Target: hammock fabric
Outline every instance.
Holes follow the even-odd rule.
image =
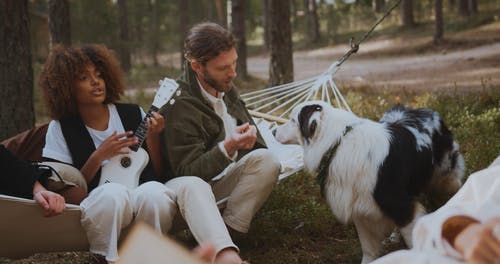
[[[0,256],[12,258],[22,258],[36,253],[62,251],[77,251],[88,250],[88,244],[85,232],[80,224],[81,212],[79,206],[73,205],[67,205],[63,214],[53,217],[43,217],[43,210],[35,201],[26,199],[3,195],[0,195],[0,206],[2,213],[0,220],[0,231],[2,239],[0,241]]]

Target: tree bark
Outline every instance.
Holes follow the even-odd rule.
[[[384,11],[385,7],[385,0],[374,0],[373,5],[373,7],[374,11],[380,13]]]
[[[458,0],[458,14],[463,17],[467,17],[470,16],[470,12],[469,7],[468,0]]]
[[[269,21],[268,25],[270,33],[270,79],[270,85],[274,86],[294,81],[293,80],[293,61],[290,16],[290,1],[278,0],[269,0]]]
[[[269,0],[262,0],[262,24],[264,31],[263,39],[265,50],[268,51],[269,49],[269,38],[270,40],[269,31],[269,2],[270,4]]]
[[[309,35],[311,42],[315,43],[319,41],[320,39],[320,35],[318,19],[317,12],[316,0],[304,0],[304,7],[306,11],[306,15],[308,20],[309,31]]]
[[[50,44],[52,46],[55,44],[63,44],[67,46],[71,46],[71,35],[69,3],[68,0],[48,0],[49,18]]]
[[[129,32],[128,13],[127,4],[126,0],[117,0],[118,12],[119,35],[118,52],[122,68],[126,72],[130,71],[131,66],[131,62],[130,41]]]
[[[0,106],[0,140],[5,139],[34,126],[35,118],[33,103],[33,78],[32,59],[30,45],[29,17],[28,12],[28,0],[2,0],[0,4],[0,96],[3,100]]]
[[[448,2],[450,10],[454,10],[456,6],[456,0],[449,0]]]
[[[240,77],[244,79],[248,78],[247,67],[247,49],[246,45],[245,14],[245,0],[231,0],[231,16],[232,14],[231,22],[232,20],[231,30],[237,40],[237,51],[238,55],[237,66],[237,71]]]
[[[155,67],[159,65],[158,59],[159,45],[159,33],[158,12],[158,5],[157,0],[151,0],[151,2],[149,2],[149,8],[151,15],[151,29],[152,29],[149,36],[150,42],[150,51],[152,60]]]
[[[443,37],[444,28],[443,17],[443,4],[442,0],[435,0],[435,25],[434,44],[437,45],[441,44]]]
[[[216,7],[218,19],[219,20],[219,24],[224,25],[226,25],[226,19],[224,9],[224,5],[222,0],[215,0]]]
[[[405,28],[411,28],[415,27],[415,24],[413,12],[413,1],[411,0],[402,0],[401,5],[401,14],[402,26]]]
[[[185,60],[184,53],[184,40],[186,36],[188,30],[189,24],[189,1],[187,0],[178,0],[179,16],[179,29],[180,37],[179,42],[180,52],[181,56],[180,57],[181,69],[183,69]]]
[[[476,15],[478,13],[478,9],[477,0],[470,0],[468,1],[469,5],[469,10],[471,15]]]

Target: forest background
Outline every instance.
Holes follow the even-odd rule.
[[[348,50],[350,37],[358,39],[397,1],[383,0],[330,1],[326,0],[181,0],[177,1],[143,0],[0,0],[0,7],[0,119],[0,141],[49,120],[38,92],[37,78],[51,45],[58,43],[77,45],[88,43],[102,43],[115,50],[123,67],[128,88],[124,100],[139,103],[147,109],[152,99],[151,91],[157,86],[157,81],[166,76],[175,77],[180,74],[182,62],[182,41],[188,28],[197,22],[212,21],[227,25],[239,39],[238,85],[243,92],[280,84],[313,76],[325,70]],[[439,111],[459,142],[466,161],[468,174],[486,166],[500,153],[500,64],[500,0],[402,0],[400,5],[378,26],[368,41],[362,44],[358,53],[351,56],[335,77],[353,112],[360,116],[376,120],[388,109],[398,103],[419,107],[433,108]],[[321,197],[313,179],[305,173],[299,173],[280,183],[263,209],[256,218],[249,235],[238,241],[244,258],[252,263],[359,263],[361,251],[353,227],[338,224]],[[87,263],[87,252],[65,252],[50,254],[39,254],[13,263]],[[188,234],[181,233],[174,236],[189,247],[195,243]],[[386,252],[405,247],[403,243],[388,242]],[[441,202],[425,201],[433,208]],[[0,258],[0,263],[13,261]]]

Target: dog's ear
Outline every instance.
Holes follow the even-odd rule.
[[[300,112],[298,116],[299,125],[302,135],[306,142],[307,143],[309,143],[309,138],[311,138],[314,134],[317,127],[317,123],[318,122],[314,121],[310,124],[309,125],[309,121],[313,113],[322,111],[322,106],[314,104],[315,105],[308,105],[303,107]]]

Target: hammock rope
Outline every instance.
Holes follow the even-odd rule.
[[[319,75],[306,79],[249,92],[241,95],[251,113],[266,118],[271,121],[281,123],[285,121],[284,117],[297,105],[302,102],[312,100],[321,100],[332,104],[332,99],[335,98],[335,106],[350,112],[352,111],[337,85],[333,77],[340,68],[340,67],[350,56],[358,51],[360,44],[366,40],[373,32],[378,25],[399,5],[402,0],[396,0],[392,6],[384,13],[361,38],[358,42],[353,36],[350,40],[350,49],[336,61],[331,64],[327,70]]]

